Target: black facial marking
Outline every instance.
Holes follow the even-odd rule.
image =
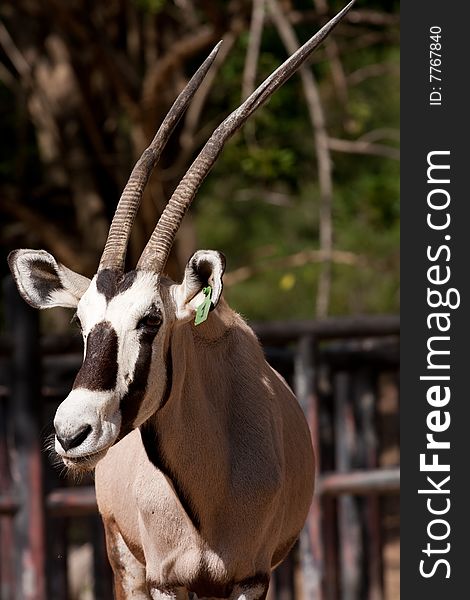
[[[51,292],[57,289],[60,284],[59,276],[53,265],[43,260],[38,259],[30,260],[30,268],[33,275],[31,279],[32,285],[42,301],[45,301],[49,296]]]
[[[146,423],[140,427],[142,441],[148,457],[152,464],[164,474],[171,482],[183,508],[196,530],[200,531],[200,519],[194,507],[190,496],[186,493],[182,484],[169,464],[168,459],[164,454],[159,440],[151,426]]]
[[[132,270],[124,275],[118,286],[118,292],[121,293],[125,292],[128,289],[132,286],[135,280],[137,275],[137,271],[136,270]]]
[[[152,346],[156,331],[152,335],[146,332],[142,332],[139,339],[141,345],[136,363],[133,377],[126,393],[120,401],[120,407],[122,419],[119,440],[134,429],[134,423],[139,411],[147,388],[148,376],[150,369],[152,354]],[[166,403],[170,394],[172,382],[172,368],[171,349],[169,349],[165,359],[167,378],[165,388],[160,406],[161,407]]]
[[[117,359],[118,353],[118,339],[115,331],[109,322],[104,321],[94,326],[90,332],[87,339],[87,347],[85,359],[81,368],[76,377],[73,388],[84,388],[89,390],[98,391],[112,390],[116,387],[118,367]]]
[[[165,388],[159,408],[160,409],[164,407],[168,401],[170,396],[172,387],[173,379],[173,362],[172,358],[171,341],[170,346],[167,353],[165,361],[165,369],[167,376],[166,384]]]
[[[152,336],[152,338],[159,329],[163,320],[162,312],[156,305],[152,305],[146,314],[141,318],[137,324],[137,329],[141,332],[141,336]]]
[[[140,347],[132,380],[125,394],[120,401],[120,409],[122,418],[119,438],[123,437],[133,429],[133,423],[139,411],[147,386],[147,381],[151,363],[153,339],[143,339],[142,335],[140,338]]]
[[[96,281],[96,287],[98,292],[104,295],[107,302],[120,293],[124,292],[132,286],[137,276],[137,271],[133,270],[125,274],[113,269],[104,269],[98,273]]]
[[[96,281],[96,285],[97,291],[105,296],[107,303],[116,295],[117,291],[117,287],[118,281],[121,277],[121,273],[113,269],[104,269],[98,273]]]

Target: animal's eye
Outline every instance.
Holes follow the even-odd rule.
[[[147,314],[142,317],[139,321],[137,325],[137,329],[156,330],[160,326],[162,321],[162,317],[160,312],[155,311]]]

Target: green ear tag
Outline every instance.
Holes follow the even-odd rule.
[[[194,325],[198,325],[202,323],[207,319],[211,305],[211,300],[212,290],[211,286],[208,286],[202,289],[205,296],[204,301],[197,307]]]

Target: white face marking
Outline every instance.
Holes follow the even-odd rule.
[[[58,407],[54,420],[54,426],[63,438],[72,437],[76,431],[85,425],[90,425],[92,429],[89,435],[79,447],[69,449],[66,453],[56,437],[55,444],[55,449],[59,456],[73,458],[96,453],[108,448],[115,440],[119,433],[121,422],[121,416],[119,410],[119,402],[114,392],[104,391],[92,391],[80,388],[72,390],[64,402]]]
[[[115,388],[111,390],[95,390],[78,387],[74,388],[58,408],[54,422],[58,438],[71,439],[85,427],[90,426],[91,430],[84,441],[75,447],[65,450],[56,437],[55,449],[63,458],[75,459],[103,451],[115,443],[121,428],[121,417],[120,402],[128,390],[134,376],[141,346],[140,336],[143,332],[136,328],[140,320],[152,306],[157,306],[163,314],[164,308],[158,293],[158,275],[141,271],[128,289],[118,294],[107,302],[105,296],[96,289],[96,275],[77,306],[77,315],[82,325],[86,355],[88,337],[93,328],[105,322],[111,326],[116,334],[118,342],[117,359],[117,376]],[[143,409],[145,419],[139,414],[139,421],[143,422],[156,408],[147,401]]]
[[[136,327],[139,320],[152,305],[157,297],[158,277],[152,274],[143,272],[138,274],[133,284],[129,289],[113,298],[109,303],[104,318],[111,323],[117,334],[119,342],[118,357],[118,367],[117,393],[122,396],[127,390],[128,386],[126,375],[133,375],[140,348],[139,333]],[[163,310],[163,305],[159,307]]]

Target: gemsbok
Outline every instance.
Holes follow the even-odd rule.
[[[162,274],[178,227],[202,182],[222,150],[224,143],[269,96],[292,75],[351,7],[350,3],[274,72],[214,132],[173,193],[134,270],[124,273],[125,256],[132,225],[146,183],[166,142],[217,54],[216,47],[178,97],[149,147],[136,164],[118,204],[96,275],[91,280],[70,270],[44,250],[21,249],[10,253],[9,264],[22,297],[35,308],[74,307],[84,337],[84,360],[69,394],[55,414],[55,450],[69,469],[77,471],[96,469],[96,493],[106,533],[108,555],[114,572],[116,598],[165,600],[212,597],[240,600],[260,600],[266,597],[271,571],[285,558],[304,524],[313,493],[314,461],[310,432],[301,409],[285,381],[267,364],[256,336],[244,320],[227,305],[222,296],[225,259],[219,251],[200,250],[189,259],[182,283],[176,284]]]

